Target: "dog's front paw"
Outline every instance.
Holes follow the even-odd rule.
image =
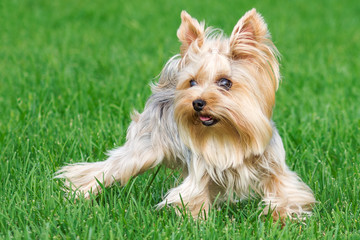
[[[101,161],[96,163],[79,163],[66,166],[62,167],[56,174],[54,178],[60,179],[64,179],[64,185],[63,190],[70,195],[74,194],[76,198],[80,196],[87,198],[89,198],[91,193],[95,195],[101,191],[102,187],[100,186],[100,182],[105,182],[103,170],[101,166]]]
[[[271,216],[275,223],[276,221],[280,221],[284,223],[286,219],[297,220],[303,221],[308,217],[311,215],[311,208],[307,207],[302,207],[298,205],[277,206],[272,207],[271,205],[267,205],[262,211],[262,215],[271,215]]]

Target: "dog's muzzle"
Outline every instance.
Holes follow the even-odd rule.
[[[201,121],[203,125],[207,126],[211,126],[217,123],[218,121],[218,120],[214,118],[210,115],[204,114],[200,112],[204,109],[204,108],[206,104],[207,103],[203,100],[201,99],[197,99],[193,101],[193,106],[194,110],[198,113],[199,120]]]

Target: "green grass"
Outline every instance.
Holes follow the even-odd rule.
[[[356,1],[227,1],[182,1],[178,3],[171,1],[73,1],[67,0],[45,1],[30,1],[2,0],[0,6],[0,238],[67,239],[292,239],[360,239],[360,233],[360,146],[359,142],[360,114],[360,4]],[[272,33],[274,41],[282,55],[282,83],[278,92],[274,118],[284,142],[287,153],[287,162],[314,191],[318,203],[312,216],[303,223],[288,222],[283,229],[269,219],[259,220],[258,200],[221,205],[221,209],[212,211],[207,222],[178,217],[172,209],[155,210],[154,206],[174,183],[178,173],[162,169],[148,191],[144,192],[154,172],[148,172],[134,179],[126,187],[114,186],[92,201],[80,200],[75,203],[65,199],[59,182],[52,179],[54,172],[66,163],[104,160],[106,151],[122,144],[130,121],[129,114],[133,108],[141,110],[150,94],[148,83],[153,81],[168,58],[178,52],[179,45],[176,35],[181,10],[185,9],[198,19],[206,19],[207,24],[222,28],[228,33],[245,11],[255,6],[264,16]]]

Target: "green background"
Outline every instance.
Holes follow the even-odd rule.
[[[39,1],[1,0],[0,6],[0,238],[67,239],[186,239],[294,239],[360,239],[359,187],[360,183],[359,163],[360,93],[360,4],[356,1],[216,1],[139,1],[73,1],[67,0]],[[160,201],[169,188],[175,185],[180,174],[162,168],[153,183],[149,185],[154,172],[148,172],[134,179],[123,188],[116,185],[91,201],[66,199],[58,181],[52,179],[54,172],[66,163],[104,160],[106,151],[124,143],[127,126],[130,122],[129,114],[134,108],[141,111],[150,93],[149,83],[154,82],[166,61],[178,51],[180,45],[176,37],[176,31],[180,23],[180,12],[184,9],[199,20],[206,20],[207,25],[224,29],[228,35],[240,17],[255,6],[267,22],[275,43],[282,55],[281,64],[282,79],[273,118],[283,139],[287,155],[287,162],[313,190],[318,201],[312,216],[302,223],[288,221],[283,228],[269,218],[259,219],[258,199],[233,204],[226,203],[213,210],[205,222],[177,216],[173,209],[155,210],[154,205]]]

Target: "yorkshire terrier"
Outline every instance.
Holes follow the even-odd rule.
[[[274,219],[301,217],[311,214],[312,207],[316,201],[311,190],[285,163],[285,152],[281,138],[271,118],[275,101],[275,94],[280,80],[278,52],[271,39],[266,23],[261,15],[254,8],[243,15],[234,28],[229,39],[221,31],[210,28],[203,28],[205,24],[194,19],[185,10],[181,14],[181,24],[176,34],[181,42],[180,53],[172,57],[166,64],[160,75],[158,83],[152,86],[152,94],[148,100],[143,112],[133,114],[124,145],[110,152],[107,160],[101,162],[72,164],[59,169],[56,178],[65,178],[65,184],[71,192],[89,197],[89,193],[98,194],[103,186],[108,187],[118,180],[123,186],[132,177],[161,164],[171,168],[182,168],[183,182],[168,192],[158,207],[167,205],[186,208],[194,217],[207,213],[214,202],[225,201],[235,195],[241,199],[254,195],[259,195],[265,205],[263,214],[272,214]]]

